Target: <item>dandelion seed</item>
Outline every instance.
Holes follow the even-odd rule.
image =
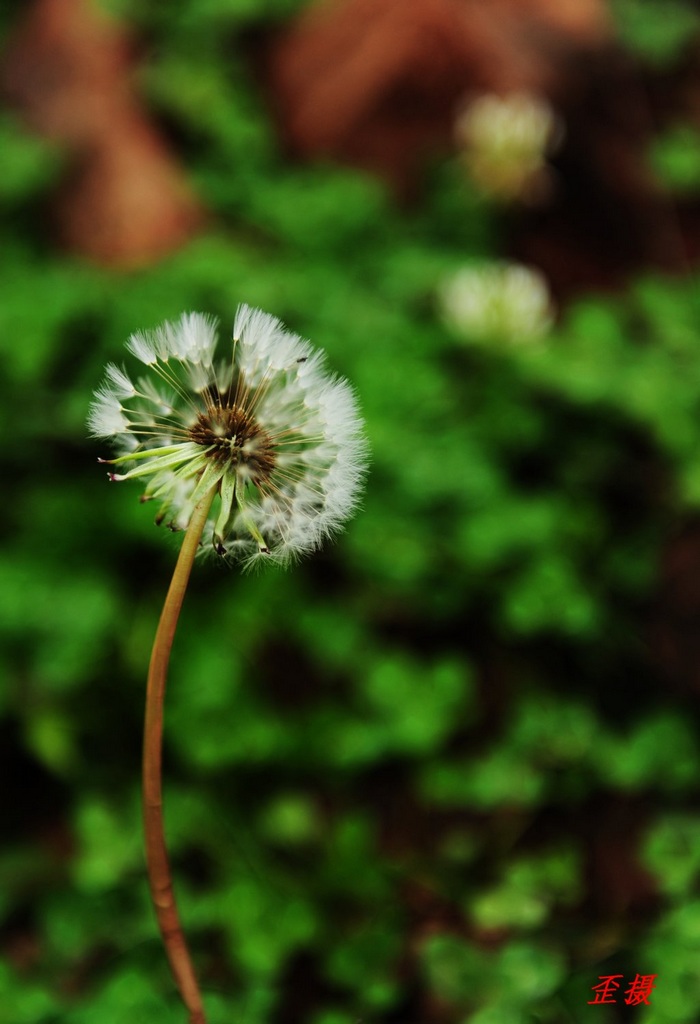
[[[287,331],[277,318],[242,304],[236,315],[232,347],[225,357],[217,357],[216,322],[200,313],[186,313],[175,323],[166,322],[152,332],[135,333],[126,348],[147,367],[149,376],[133,380],[121,368],[111,365],[90,409],[89,423],[93,436],[112,438],[118,449],[110,479],[117,481],[136,479],[145,481],[144,499],[157,499],[161,504],[158,520],[180,530],[185,527],[203,494],[215,487],[218,500],[203,532],[212,549],[250,565],[262,558],[284,564],[318,547],[324,538],[340,529],[356,506],[365,471],[367,450],[354,394],[348,383],[327,373],[322,353],[314,352],[308,342]]]

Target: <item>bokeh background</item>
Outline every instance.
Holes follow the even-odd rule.
[[[245,576],[210,561],[196,567],[176,644],[166,708],[165,809],[181,909],[213,1024],[605,1024],[692,1024],[700,1006],[700,743],[700,117],[700,20],[695,5],[671,0],[329,0],[318,9],[303,0],[31,0],[6,0],[2,7],[0,315],[2,444],[0,939],[1,1024],[168,1024],[185,1020],[156,931],[144,875],[139,800],[139,765],[145,666],[179,539],[156,529],[135,485],[109,486],[83,424],[105,361],[121,361],[127,335],[194,308],[219,316],[227,331],[239,301],[261,306],[327,351],[332,366],[356,384],[374,453],[364,507],[337,542],[292,571]],[[558,124],[535,180],[495,196],[454,120],[477,97],[517,92],[548,103]],[[454,272],[494,261],[522,261],[546,279],[557,315],[536,337],[489,320],[488,329],[445,322],[440,295]],[[659,975],[647,1005],[590,1005],[600,975]]]

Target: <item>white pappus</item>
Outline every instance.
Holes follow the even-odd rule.
[[[166,521],[175,529],[186,529],[196,504],[216,487],[216,496],[204,536],[219,555],[228,555],[250,566],[263,558],[283,564],[317,548],[325,538],[340,529],[356,507],[367,467],[368,448],[354,393],[348,382],[327,372],[324,354],[285,328],[278,318],[243,304],[236,313],[231,350],[223,357],[217,356],[217,322],[202,313],[184,313],[177,322],[165,322],[154,331],[132,334],[126,348],[149,369],[147,374],[132,380],[125,370],[111,364],[91,406],[88,423],[93,437],[112,438],[119,452],[112,460],[111,480],[143,479],[146,484],[142,500],[156,499],[162,503],[156,522]]]

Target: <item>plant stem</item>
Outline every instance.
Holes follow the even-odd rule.
[[[186,531],[165,602],[154,641],[147,682],[143,759],[143,806],[147,864],[151,894],[160,930],[175,981],[189,1014],[189,1024],[207,1024],[198,984],[180,922],[173,890],[164,833],[162,795],[162,753],[163,707],[170,654],[179,616],[197,549],[217,487],[214,487],[196,506]]]

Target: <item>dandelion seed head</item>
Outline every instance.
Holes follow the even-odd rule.
[[[140,479],[145,483],[144,499],[161,502],[156,521],[184,530],[198,501],[214,488],[217,493],[204,534],[214,552],[251,568],[263,560],[285,564],[318,547],[324,538],[339,530],[357,505],[366,470],[367,446],[354,392],[348,383],[326,371],[324,356],[270,315],[242,304],[236,314],[231,348],[217,359],[217,322],[201,313],[185,313],[177,322],[166,322],[153,331],[132,334],[126,348],[147,368],[147,375],[132,381],[125,371],[111,364],[91,406],[89,424],[93,436],[111,438],[118,450],[112,480]]]

